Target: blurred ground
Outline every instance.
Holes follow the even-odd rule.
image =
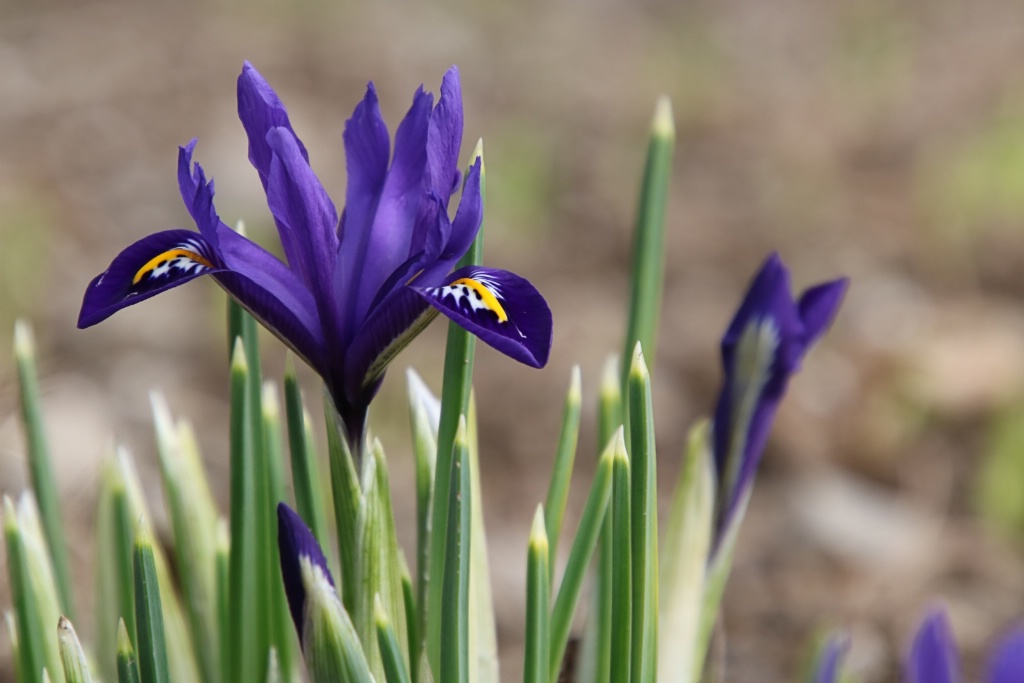
[[[484,446],[483,476],[506,681],[519,677],[524,551],[532,510],[543,495],[571,364],[581,364],[587,407],[571,516],[580,510],[594,451],[594,391],[605,356],[621,345],[630,231],[649,118],[657,95],[667,92],[675,106],[678,142],[668,221],[666,290],[655,380],[663,507],[667,506],[686,426],[710,408],[718,380],[716,343],[750,275],[769,250],[780,250],[800,287],[843,273],[854,283],[837,325],[792,385],[759,479],[725,603],[726,681],[790,681],[816,628],[837,625],[854,634],[851,665],[867,681],[892,681],[913,626],[934,596],[947,602],[973,678],[993,635],[1024,614],[1024,560],[1019,535],[993,533],[977,514],[977,481],[992,453],[1004,464],[987,475],[1003,492],[981,500],[990,517],[1013,520],[1024,482],[1018,424],[1024,412],[1024,9],[1016,0],[697,2],[524,2],[513,4],[207,4],[173,8],[129,3],[6,3],[0,11],[0,358],[8,358],[13,319],[24,315],[37,327],[49,421],[84,600],[91,585],[91,522],[98,465],[115,437],[135,452],[157,497],[146,393],[161,386],[175,410],[194,419],[222,500],[226,503],[226,370],[222,293],[210,282],[185,287],[82,333],[74,327],[83,287],[123,245],[157,229],[190,226],[175,185],[176,146],[198,135],[197,157],[217,182],[220,215],[241,218],[266,245],[275,238],[234,110],[234,80],[244,59],[251,60],[280,92],[328,190],[343,197],[342,126],[368,79],[376,81],[388,123],[394,127],[420,82],[435,91],[448,64],[461,65],[467,120],[465,154],[484,136],[488,172],[487,261],[526,275],[547,295],[556,319],[556,339],[549,368],[531,372],[488,350],[479,352],[476,384]],[[401,367],[413,365],[438,387],[444,325],[437,324],[400,357],[371,418],[390,453],[400,517],[413,515]],[[26,479],[10,363],[0,363],[0,490],[17,492]],[[269,337],[264,347],[268,373],[279,372],[284,353]],[[5,630],[0,636],[0,662],[8,658]]]

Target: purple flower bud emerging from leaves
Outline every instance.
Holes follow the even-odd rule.
[[[738,509],[745,504],[778,406],[784,394],[790,376],[799,370],[802,358],[831,323],[847,288],[848,280],[840,279],[811,287],[795,301],[791,292],[789,271],[776,253],[767,259],[754,279],[737,313],[726,332],[721,344],[724,373],[724,381],[714,416],[713,443],[719,490],[715,542],[716,548]]]
[[[841,666],[842,661],[849,647],[849,641],[847,637],[833,636],[827,640],[818,655],[812,679],[813,683],[839,683]]]
[[[333,588],[334,583],[324,555],[315,537],[299,515],[284,503],[278,503],[278,539],[281,573],[293,620],[301,642],[304,636],[305,609],[307,594],[307,582],[313,572],[319,572],[320,576]]]
[[[933,609],[924,619],[915,637],[905,664],[904,683],[959,683],[963,680],[955,641],[945,611],[941,609]],[[1024,680],[1024,627],[1018,626],[1002,639],[993,651],[986,669],[985,683],[1018,683]]]
[[[213,205],[214,187],[198,164],[191,163],[196,140],[180,149],[177,174],[181,196],[199,231],[171,230],[150,235],[125,249],[86,289],[78,327],[92,326],[121,309],[207,273],[324,378],[352,444],[361,445],[367,408],[379,387],[388,362],[440,312],[510,357],[537,368],[546,364],[551,344],[552,316],[542,296],[524,279],[507,271],[472,266],[450,271],[471,245],[482,223],[481,158],[477,158],[463,180],[457,165],[464,127],[459,74],[454,67],[445,74],[438,103],[420,87],[395,136],[393,149],[372,82],[343,131],[348,179],[345,208],[341,215],[310,166],[308,155],[275,91],[248,62],[238,80],[238,112],[249,139],[249,159],[257,171],[280,236],[286,263],[222,223]],[[449,216],[449,201],[461,183],[463,190],[454,219]]]

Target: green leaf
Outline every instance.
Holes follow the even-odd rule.
[[[250,367],[244,343],[240,337],[236,337],[232,356],[231,377],[231,491],[229,581],[229,613],[232,624],[229,634],[225,680],[255,681],[261,679],[267,642],[261,617],[262,609],[259,605],[265,583],[262,579],[263,561],[258,555],[260,545],[257,526],[263,517],[257,507],[254,426],[255,417],[250,384]]]
[[[27,322],[20,320],[15,323],[14,349],[19,381],[22,414],[28,449],[28,464],[56,583],[62,613],[72,618],[74,614],[73,597],[66,543],[62,522],[59,494],[50,456],[39,393],[33,336],[31,329]]]
[[[384,679],[384,664],[377,643],[374,600],[379,599],[387,613],[396,615],[396,626],[402,652],[408,652],[407,634],[401,573],[401,563],[392,509],[387,464],[381,443],[375,439],[372,443],[364,472],[364,492],[363,503],[360,509],[358,546],[360,551],[359,588],[353,622],[362,642],[372,672],[377,680]]]
[[[617,440],[613,464],[612,493],[610,506],[612,534],[612,549],[615,560],[612,567],[611,605],[612,623],[610,658],[610,680],[616,682],[629,681],[631,669],[632,583],[630,482],[630,464],[621,434]]]
[[[549,678],[553,681],[557,680],[564,656],[574,614],[584,583],[587,568],[592,557],[606,519],[612,488],[613,466],[617,444],[621,437],[617,435],[608,444],[599,462],[569,556],[565,572],[556,597],[551,617],[551,643],[549,669]]]
[[[470,468],[471,532],[469,580],[468,641],[469,680],[475,683],[499,683],[499,669],[496,628],[491,584],[486,532],[484,523],[481,487],[475,398],[471,396],[467,423],[468,451]]]
[[[329,580],[319,567],[304,557],[300,557],[300,570],[306,596],[303,630],[304,654],[311,683],[373,683],[374,680],[355,629]]]
[[[697,670],[694,680],[702,680],[703,667],[707,657],[707,653],[717,619],[723,594],[730,573],[738,533],[753,489],[748,486],[739,500],[728,527],[724,530],[718,547],[710,559],[707,569],[701,611],[700,627],[698,634],[697,655],[694,663]]]
[[[119,683],[141,683],[137,657],[132,645],[125,623],[122,618],[118,621],[117,636],[117,646],[116,669]]]
[[[24,514],[31,500],[26,493],[17,512],[10,497],[4,496],[4,529],[9,581],[13,602],[16,630],[18,637],[18,659],[21,669],[21,680],[32,680],[45,666],[59,670],[59,657],[55,650],[51,656],[49,645],[55,640],[50,636],[51,630],[46,626],[59,616],[59,608],[52,604],[48,610],[47,599],[35,573],[38,568],[33,560],[31,531],[26,528]]]
[[[468,650],[468,621],[470,542],[471,536],[471,481],[465,418],[460,419],[454,445],[449,489],[451,498],[448,508],[444,571],[441,578],[442,592],[440,635],[440,662],[438,679],[447,683],[469,683]]]
[[[378,594],[375,600],[375,621],[377,640],[379,649],[382,654],[385,676],[386,683],[410,683],[411,680],[405,662],[403,651]]]
[[[476,339],[466,330],[453,322],[449,322],[437,442],[437,452],[431,522],[430,554],[428,576],[440,579],[446,575],[445,560],[448,541],[445,535],[448,528],[451,477],[453,464],[453,447],[460,418],[468,414]],[[440,630],[443,588],[441,580],[428,581],[427,621],[426,638],[428,658],[435,678],[439,678],[440,664]],[[481,264],[484,230],[482,225],[472,245],[458,263],[458,267]],[[481,199],[485,191],[485,175],[481,140],[473,153],[474,164],[478,157],[481,161],[480,184]]]
[[[324,404],[334,508],[340,561],[341,565],[340,592],[343,603],[350,613],[354,613],[359,592],[358,575],[360,558],[357,541],[359,530],[359,514],[363,496],[355,469],[355,464],[330,397],[325,394]]]
[[[262,450],[265,463],[265,484],[259,494],[267,514],[263,520],[261,551],[267,574],[265,617],[267,621],[270,646],[275,655],[274,660],[279,669],[290,680],[293,676],[297,663],[296,652],[298,645],[296,633],[291,623],[291,616],[280,568],[279,546],[277,540],[276,509],[277,503],[285,499],[282,469],[283,465],[283,441],[278,394],[273,383],[267,382],[263,384],[262,401]]]
[[[204,683],[217,683],[221,666],[217,601],[216,556],[216,536],[209,531],[217,527],[218,515],[191,425],[184,420],[175,425],[163,396],[155,393],[151,395],[161,469],[174,539],[176,567],[187,613],[188,633]]]
[[[555,561],[564,513],[567,500],[578,440],[581,406],[581,382],[579,365],[573,367],[571,375],[570,386],[565,400],[562,424],[551,478],[544,508],[546,516],[545,520],[547,537],[550,547],[550,561],[549,565],[550,581],[554,580]]]
[[[85,656],[74,629],[70,621],[62,615],[58,621],[57,631],[59,652],[64,675],[66,683],[91,683],[91,677]]]
[[[582,683],[608,683],[610,674],[610,661],[612,618],[611,606],[613,555],[610,509],[605,511],[605,519],[602,526],[595,580],[591,589],[590,603],[591,618],[587,622],[581,649],[578,680]],[[616,432],[622,425],[622,393],[618,370],[618,358],[612,354],[605,362],[600,388],[598,415],[598,443],[610,445]]]
[[[137,530],[134,548],[134,567],[135,613],[139,647],[139,670],[142,683],[166,683],[170,681],[160,592],[153,550],[153,542],[145,522],[140,520]]]
[[[712,537],[714,508],[714,464],[709,442],[710,424],[705,420],[694,426],[690,431],[681,469],[664,535],[660,574],[658,675],[660,680],[676,683],[694,683],[701,672],[698,660],[704,661],[704,652],[699,649],[699,627],[705,584],[705,575]]]
[[[654,365],[655,345],[663,283],[664,261],[664,225],[675,138],[675,134],[671,104],[664,96],[657,103],[650,135],[634,235],[631,294],[627,332],[622,357],[629,358],[636,343],[640,342],[648,355],[650,367]],[[629,367],[623,367],[622,386],[627,384]]]
[[[319,472],[314,445],[306,437],[305,423],[307,416],[294,366],[293,357],[290,352],[287,358],[284,383],[286,413],[291,461],[293,487],[298,511],[324,549],[329,547],[328,531],[324,503],[319,482]]]
[[[416,599],[418,610],[416,623],[409,623],[410,629],[415,628],[415,634],[410,630],[410,669],[413,680],[418,680],[419,661],[427,626],[427,593],[431,540],[430,526],[431,520],[431,503],[434,485],[434,469],[436,461],[438,419],[440,404],[416,372],[410,368],[407,372],[407,383],[416,477],[417,514]]]
[[[548,554],[549,550],[546,532],[543,506],[538,506],[529,540],[527,567],[526,627],[524,674],[524,683],[547,683],[552,680],[549,676],[550,621],[549,608],[549,585]]]
[[[632,612],[631,681],[652,681],[656,679],[658,602],[658,566],[657,485],[655,439],[650,377],[641,347],[641,342],[637,342],[633,355],[628,381],[628,393],[630,424],[631,535],[632,549]]]

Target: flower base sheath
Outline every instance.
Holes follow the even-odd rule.
[[[310,166],[307,151],[293,129],[283,103],[255,68],[246,63],[237,82],[238,112],[249,139],[249,157],[263,185],[284,251],[285,262],[224,224],[213,207],[214,185],[192,159],[196,140],[179,149],[178,180],[181,196],[199,231],[170,230],[147,236],[122,251],[86,289],[78,324],[82,328],[96,324],[121,309],[203,275],[210,275],[231,295],[324,378],[352,445],[361,443],[368,406],[379,387],[389,361],[440,312],[503,353],[534,368],[547,364],[553,324],[546,301],[528,281],[507,271],[474,266],[451,270],[471,245],[482,223],[481,158],[476,158],[463,179],[457,165],[464,126],[459,76],[454,66],[445,74],[438,103],[420,87],[396,132],[393,149],[372,82],[347,123],[343,134],[348,178],[344,212],[340,214]],[[461,185],[463,190],[454,218],[450,218],[448,202]]]

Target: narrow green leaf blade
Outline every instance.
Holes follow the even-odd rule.
[[[139,646],[139,670],[142,683],[169,683],[168,663],[166,641],[164,637],[164,624],[159,585],[153,550],[153,541],[144,520],[138,524],[134,548],[135,615]]]
[[[16,631],[18,635],[18,657],[22,675],[41,671],[46,665],[45,641],[47,632],[40,614],[39,600],[31,583],[31,570],[25,547],[25,541],[13,502],[9,497],[4,496],[4,528],[8,575],[13,602]]]
[[[431,522],[430,557],[428,576],[435,579],[428,583],[427,626],[426,640],[428,656],[435,678],[439,678],[440,666],[440,625],[444,587],[439,579],[446,575],[445,564],[450,497],[449,492],[453,462],[453,447],[460,417],[468,413],[475,352],[475,337],[454,322],[450,322],[445,357],[442,403],[437,441],[437,454]],[[484,229],[482,225],[471,247],[459,262],[459,267],[481,264]],[[485,178],[481,140],[473,153],[473,163],[478,157],[481,161],[480,184],[481,197],[484,196]]]
[[[306,413],[295,369],[292,354],[288,354],[284,383],[285,389],[285,402],[294,494],[299,514],[307,524],[322,547],[326,549],[329,545],[326,513],[319,479],[319,472],[314,445],[307,439],[305,427]]]
[[[529,540],[527,567],[526,632],[524,671],[524,683],[547,683],[551,679],[549,675],[550,640],[549,590],[550,580],[548,566],[548,541],[545,529],[545,518],[543,506],[538,506]]]
[[[282,469],[283,465],[283,439],[278,395],[275,385],[269,381],[263,384],[262,399],[262,449],[265,471],[264,485],[258,488],[258,496],[265,512],[261,536],[261,551],[266,572],[265,617],[267,621],[269,645],[274,654],[274,661],[280,671],[290,680],[297,664],[297,654],[298,644],[295,630],[291,623],[291,617],[280,568],[279,548],[277,540],[276,507],[285,497]],[[269,670],[264,677],[269,677]]]
[[[378,594],[375,600],[375,623],[378,646],[382,655],[386,683],[410,683],[411,680],[406,666],[402,648],[398,641],[394,628],[389,619]]]
[[[631,663],[632,590],[630,478],[630,464],[621,435],[617,440],[613,464],[612,494],[610,507],[611,517],[613,557],[611,596],[612,626],[610,656],[611,665],[610,680],[616,682],[630,681]]]
[[[371,672],[358,636],[350,618],[339,600],[334,588],[321,569],[306,558],[300,558],[300,570],[306,597],[304,608],[305,618],[303,628],[304,654],[311,683],[373,683],[375,679]]]
[[[628,381],[628,394],[630,421],[631,538],[632,550],[632,612],[631,681],[651,681],[656,680],[658,603],[658,550],[656,454],[650,377],[641,347],[641,342],[637,342],[633,355]]]
[[[471,531],[469,583],[468,642],[469,679],[475,683],[499,683],[499,669],[496,626],[490,577],[490,570],[485,526],[483,512],[475,397],[471,395],[467,425],[471,491],[470,500]]]
[[[262,595],[262,561],[257,555],[259,548],[257,524],[262,517],[257,509],[255,451],[253,423],[255,419],[250,382],[250,366],[242,337],[235,337],[231,369],[231,488],[229,580],[229,613],[232,624],[229,634],[226,671],[236,680],[255,681],[261,679],[260,670],[265,664],[263,654],[266,650],[257,598]]]
[[[565,400],[562,424],[551,478],[544,508],[546,517],[545,521],[547,537],[550,549],[550,561],[549,565],[550,579],[553,582],[559,540],[572,474],[578,439],[581,409],[581,388],[580,369],[578,365],[573,367],[571,375],[570,386]]]
[[[551,643],[549,669],[550,680],[557,680],[568,641],[573,617],[584,584],[585,576],[606,519],[612,489],[613,467],[617,440],[610,440],[599,462],[569,556],[564,576],[559,587],[552,612],[551,625]]]
[[[137,656],[132,645],[125,623],[123,619],[118,621],[117,638],[117,647],[116,668],[118,683],[141,683]]]
[[[354,613],[359,592],[358,577],[360,557],[357,541],[359,530],[359,517],[363,496],[352,456],[330,397],[325,394],[324,404],[334,508],[339,555],[341,566],[340,591],[342,601],[349,613]]]
[[[675,138],[675,134],[671,104],[664,96],[657,104],[650,135],[634,235],[631,295],[627,332],[624,347],[623,358],[630,358],[636,342],[640,342],[648,355],[649,366],[654,367],[655,344],[663,283],[664,261],[664,225]],[[623,365],[622,386],[627,384],[629,367]]]
[[[71,622],[61,615],[57,628],[59,653],[66,683],[91,683],[92,680],[87,662],[83,651]]]
[[[219,628],[217,615],[216,552],[216,536],[209,531],[216,528],[218,515],[191,425],[185,421],[175,425],[165,401],[161,395],[154,393],[151,397],[159,458],[176,551],[174,555],[179,583],[183,594],[189,639],[204,683],[215,683],[219,680],[220,664]]]
[[[34,343],[31,329],[26,321],[20,320],[15,323],[14,349],[19,380],[22,417],[27,439],[30,473],[60,600],[61,612],[73,618],[74,613],[73,595],[65,536],[62,523],[60,501],[54,470],[51,462],[39,392]]]
[[[681,471],[664,535],[664,552],[661,556],[661,573],[659,603],[659,626],[658,673],[660,680],[681,683],[697,681],[701,671],[697,659],[704,660],[704,653],[699,647],[699,630],[705,583],[705,574],[712,537],[714,508],[714,467],[709,441],[709,424],[706,420],[699,423],[690,431]]]
[[[387,462],[380,442],[375,439],[370,448],[364,478],[364,498],[360,513],[359,545],[361,561],[359,572],[360,585],[353,622],[363,644],[371,670],[377,680],[384,679],[384,664],[377,643],[374,599],[380,599],[387,614],[394,614],[401,651],[408,652],[407,635],[401,574],[401,562],[392,510]]]
[[[468,628],[469,576],[471,527],[471,478],[465,418],[460,420],[453,448],[453,458],[449,487],[451,499],[448,509],[444,572],[440,582],[443,586],[440,632],[440,655],[439,680],[454,683],[469,683],[468,648]]]

